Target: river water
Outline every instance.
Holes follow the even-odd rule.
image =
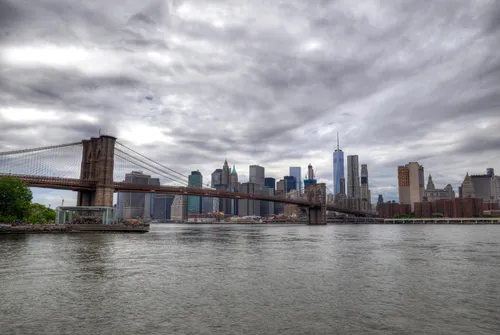
[[[500,334],[500,226],[474,225],[334,225],[327,226],[221,225],[177,225],[157,224],[146,234],[0,235],[0,334]]]

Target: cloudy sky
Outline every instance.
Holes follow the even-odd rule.
[[[500,169],[500,0],[393,0],[389,1],[367,0],[226,0],[86,0],[0,0],[0,151],[71,142],[97,135],[100,128],[141,153],[185,174],[198,168],[206,178],[227,159],[230,165],[235,164],[242,180],[247,180],[249,163],[265,166],[267,176],[279,178],[288,173],[288,166],[314,164],[318,179],[332,188],[332,155],[338,130],[345,154],[359,154],[361,163],[368,163],[373,198],[380,193],[388,200],[397,199],[396,166],[418,160],[432,174],[438,188],[450,182],[456,188],[466,173],[483,173],[488,166]],[[52,204],[64,197],[69,205],[74,198],[73,193],[35,190],[35,200]]]

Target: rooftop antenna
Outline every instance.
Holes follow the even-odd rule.
[[[337,150],[340,150],[339,143],[339,134],[337,131]]]

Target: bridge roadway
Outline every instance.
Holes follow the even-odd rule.
[[[240,192],[234,192],[219,190],[184,187],[131,184],[122,182],[114,182],[112,187],[118,192],[143,193],[172,194],[170,195],[190,195],[210,197],[234,199],[247,199],[276,202],[295,205],[312,208],[321,206],[321,202],[312,202],[302,199],[295,199],[280,197],[257,194],[252,194]],[[29,186],[34,187],[76,191],[89,190],[96,190],[97,182],[93,181],[70,178],[49,177],[11,174],[4,174],[0,173],[0,176],[9,176],[21,180]],[[361,211],[357,211],[331,205],[327,204],[327,210],[360,216],[371,216],[371,214]]]

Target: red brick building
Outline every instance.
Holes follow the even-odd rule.
[[[481,198],[456,198],[452,200],[439,200],[431,202],[419,202],[414,204],[415,211],[414,212],[416,218],[429,218],[439,216],[451,218],[466,217],[480,217],[485,207]]]
[[[410,205],[388,202],[377,205],[377,210],[380,218],[392,218],[397,215],[406,215],[411,213],[411,207]]]

